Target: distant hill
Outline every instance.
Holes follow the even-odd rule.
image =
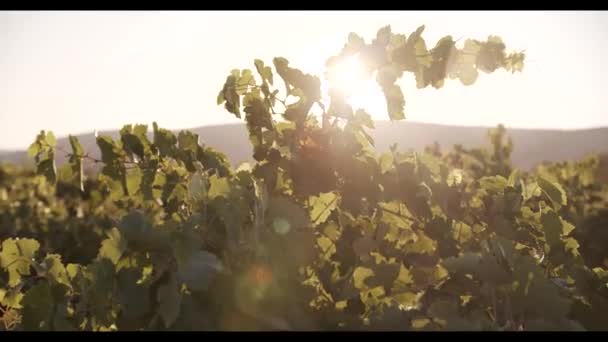
[[[592,129],[573,130],[508,129],[508,134],[513,138],[514,148],[512,159],[515,166],[525,169],[529,169],[545,161],[559,161],[579,159],[591,153],[608,154],[608,127]],[[399,149],[420,151],[437,141],[443,149],[451,148],[454,144],[461,144],[466,147],[489,146],[486,127],[462,127],[413,122],[399,122],[377,121],[375,129],[370,132],[379,151],[387,151],[392,143],[398,143]],[[206,126],[189,129],[199,135],[201,142],[226,154],[234,165],[244,161],[251,161],[251,148],[244,124],[228,124],[230,125]],[[0,151],[0,161],[31,164],[32,160],[27,155],[25,151]],[[85,150],[95,157],[99,155],[94,135],[91,133],[78,136]],[[66,150],[70,150],[67,138],[62,138],[57,140],[59,146]],[[98,133],[118,137],[118,130]],[[60,153],[57,157],[59,165],[64,161]]]

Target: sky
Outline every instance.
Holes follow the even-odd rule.
[[[405,95],[407,120],[442,124],[476,126],[494,126],[501,123],[508,127],[572,129],[608,126],[608,43],[608,12],[513,11],[495,12],[473,11],[389,12],[335,11],[315,12],[299,11],[203,12],[173,11],[111,12],[45,11],[17,12],[0,12],[0,149],[19,149],[27,147],[41,129],[51,130],[58,136],[118,128],[125,124],[158,122],[161,127],[175,129],[240,122],[216,103],[217,95],[231,69],[254,68],[253,60],[258,57],[270,65],[273,57],[286,57],[295,68],[322,76],[326,59],[340,51],[351,31],[370,41],[380,27],[391,25],[392,31],[408,35],[420,25],[427,25],[423,36],[431,47],[444,35],[484,40],[490,35],[498,35],[505,41],[508,50],[526,50],[526,64],[522,73],[512,74],[502,70],[492,74],[482,74],[473,86],[465,87],[456,80],[447,81],[442,89],[416,89],[414,76],[406,76],[400,83]],[[377,119],[388,119],[379,94],[371,90],[360,104]]]

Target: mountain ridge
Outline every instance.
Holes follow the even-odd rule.
[[[512,158],[514,166],[525,169],[530,169],[545,161],[554,162],[580,159],[591,154],[608,154],[608,127],[569,130],[557,129],[507,128],[508,135],[513,139],[514,147]],[[443,150],[452,148],[454,144],[460,144],[467,148],[476,147],[490,147],[487,132],[492,127],[476,126],[459,126],[418,122],[407,122],[375,121],[376,128],[368,131],[375,141],[376,148],[379,152],[388,151],[391,144],[397,143],[399,150],[421,151],[425,147],[437,142]],[[236,123],[204,126],[186,129],[198,134],[201,142],[226,154],[233,165],[252,160],[251,149],[245,125]],[[32,161],[25,150],[0,150],[0,162],[8,162],[20,164],[31,164]],[[99,153],[93,133],[83,133],[76,135],[85,149],[94,157],[98,157]],[[59,147],[70,151],[68,137],[57,138]],[[107,130],[97,132],[101,135],[109,135],[114,138],[118,137],[118,130]],[[57,160],[58,164],[64,163],[65,157],[58,153]],[[172,129],[174,133],[184,129]]]

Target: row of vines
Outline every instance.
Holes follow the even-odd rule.
[[[97,136],[101,159],[91,157],[75,137],[70,137],[71,151],[58,150],[53,132],[42,131],[28,150],[36,162],[36,171],[9,165],[0,165],[0,330],[500,330],[604,330],[608,324],[608,185],[597,178],[598,158],[542,165],[531,172],[514,169],[509,161],[513,146],[503,126],[488,131],[489,148],[468,149],[458,145],[445,151],[434,145],[421,152],[400,151],[398,146],[379,154],[368,132],[375,124],[367,112],[349,107],[346,94],[330,86],[328,94],[321,93],[321,79],[289,66],[287,59],[275,57],[271,66],[255,59],[255,69],[232,70],[217,98],[218,104],[247,123],[254,162],[233,168],[223,154],[200,143],[199,136],[185,130],[176,134],[156,125],[125,125],[119,139]],[[492,36],[485,41],[468,39],[460,49],[450,35],[443,38],[432,48],[427,48],[421,27],[408,36],[393,33],[387,25],[368,43],[353,33],[340,53],[328,60],[328,79],[331,85],[331,66],[343,59],[358,55],[384,92],[391,120],[405,119],[405,98],[397,82],[403,75],[414,74],[418,88],[441,88],[449,78],[471,86],[480,75],[501,69],[513,72],[523,71],[524,53],[506,53],[502,39]],[[99,173],[89,175],[82,172],[88,162],[103,165]],[[70,159],[58,168],[54,158],[60,152]]]

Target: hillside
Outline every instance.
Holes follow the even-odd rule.
[[[579,159],[591,153],[608,154],[608,128],[591,129],[567,131],[553,130],[518,129],[508,129],[514,143],[513,162],[519,168],[529,169],[544,161],[559,161]],[[378,121],[375,129],[370,132],[375,141],[377,150],[387,151],[390,145],[396,142],[401,150],[421,150],[437,141],[443,149],[448,148],[455,144],[461,144],[466,147],[488,146],[486,127],[463,127],[411,122],[398,122]],[[189,129],[199,135],[202,142],[225,153],[233,164],[251,160],[251,150],[244,125],[233,124],[229,125],[207,126]],[[0,151],[0,161],[16,163],[31,163],[25,151]],[[94,156],[99,155],[94,136],[90,133],[78,136],[83,146]],[[68,139],[62,138],[58,140],[58,145],[65,150],[70,150]],[[118,131],[99,132],[117,137]],[[63,163],[63,156],[58,155],[58,164]]]

